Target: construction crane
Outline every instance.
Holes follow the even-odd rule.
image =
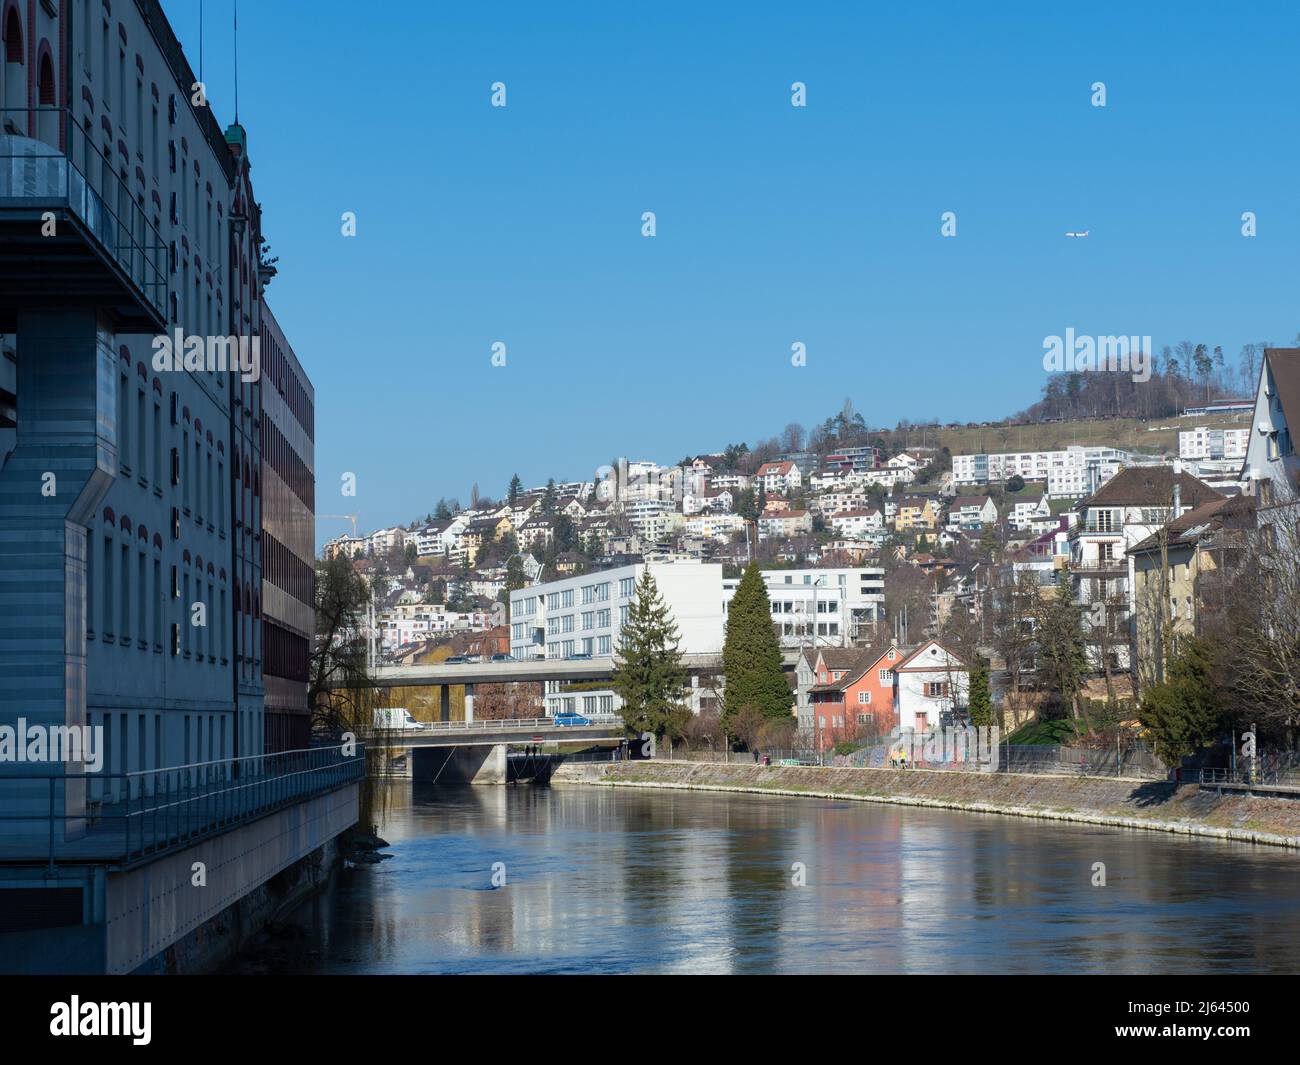
[[[357,527],[358,515],[354,514],[345,515],[333,514],[316,514],[317,518],[344,520],[350,520],[352,525],[352,534],[355,539],[357,533]]]

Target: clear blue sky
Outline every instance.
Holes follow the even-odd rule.
[[[281,265],[268,297],[316,386],[318,511],[359,513],[364,529],[423,516],[439,497],[502,492],[514,471],[528,484],[588,476],[616,454],[665,461],[824,420],[849,396],[871,425],[925,418],[984,420],[1023,410],[1041,394],[1043,337],[1064,332],[1151,335],[1156,349],[1183,339],[1222,345],[1231,364],[1246,341],[1289,342],[1300,328],[1300,66],[1293,51],[1300,20],[1293,4],[816,4],[540,4],[244,0],[240,12],[240,104],[268,237]],[[206,0],[205,77],[218,121],[232,120],[231,0]],[[197,67],[198,0],[164,0],[173,24]],[[958,237],[940,238],[940,214],[958,212]],[[358,474],[357,499],[337,495],[342,472]],[[1240,236],[1240,214],[1257,212],[1259,237]],[[808,84],[808,107],[790,107],[791,82]],[[358,237],[340,236],[341,212],[358,213]],[[508,107],[490,107],[490,84],[507,83]],[[507,343],[507,368],[489,365],[492,342]],[[640,236],[642,211],[657,213],[658,236]],[[790,366],[792,342],[807,344],[808,366]],[[1091,84],[1106,82],[1107,107],[1090,106]],[[320,540],[345,530],[344,523],[320,521]]]

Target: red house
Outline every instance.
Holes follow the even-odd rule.
[[[888,735],[898,724],[895,691],[894,667],[905,657],[891,640],[864,651],[853,649],[828,649],[820,652],[814,670],[817,683],[809,689],[815,741],[818,750],[829,749],[839,742]],[[845,664],[846,655],[852,655],[852,664]]]

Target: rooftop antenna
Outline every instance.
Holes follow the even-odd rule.
[[[203,44],[204,15],[203,4],[203,0],[199,0],[199,19],[200,23],[199,34],[199,82],[203,83],[203,55],[204,51]]]
[[[238,23],[237,14],[238,0],[233,0],[234,20],[234,101],[235,125],[239,125],[238,98]]]

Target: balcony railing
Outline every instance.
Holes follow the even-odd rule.
[[[64,209],[74,214],[93,236],[105,254],[124,272],[158,315],[167,316],[168,247],[118,171],[65,109],[47,108],[30,109],[0,109],[0,208],[21,207],[33,210]]]
[[[13,812],[0,805],[0,860],[41,860],[53,867],[58,861],[93,862],[126,865],[173,850],[362,779],[365,773],[365,747],[359,744],[349,749],[342,746],[319,747],[122,774],[83,773],[0,775],[0,789],[15,784],[45,791],[46,809]],[[84,797],[84,810],[78,801],[72,813],[66,812],[72,797]],[[44,830],[43,837],[30,829],[35,825]],[[17,823],[17,834],[8,830]]]

